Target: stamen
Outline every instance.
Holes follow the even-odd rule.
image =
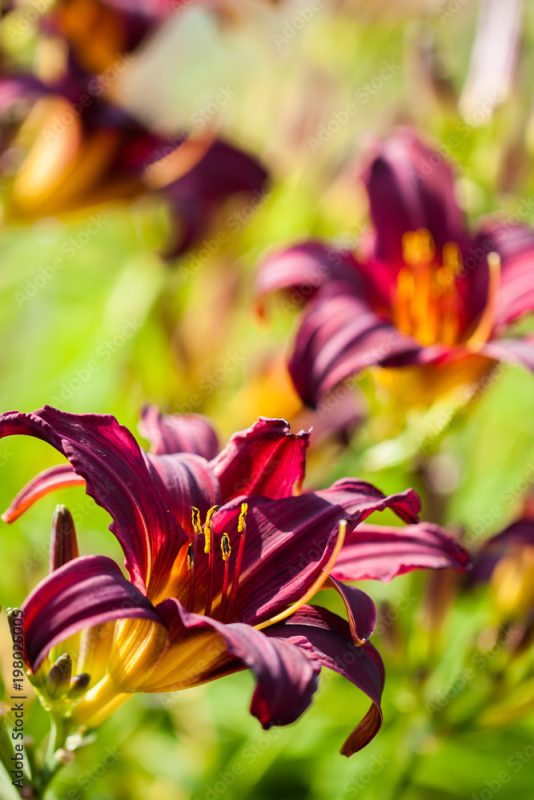
[[[402,240],[404,267],[398,273],[396,293],[393,305],[393,320],[399,331],[411,336],[422,345],[427,346],[437,343],[454,345],[458,338],[458,301],[456,280],[462,269],[462,254],[457,244],[449,241],[442,247],[440,267],[433,239],[426,229],[405,232]]]
[[[219,506],[213,506],[207,513],[204,528],[204,536],[205,540],[204,547],[204,553],[208,555],[208,593],[206,605],[204,613],[206,616],[210,616],[212,607],[213,597],[214,556],[213,547],[213,529],[212,518]]]
[[[229,560],[231,553],[231,547],[229,535],[225,532],[222,537],[221,542],[221,551],[223,560],[225,563]]]
[[[203,531],[205,539],[204,548],[204,554],[210,554],[212,547],[212,526],[211,522],[214,514],[218,509],[218,506],[212,506],[208,511],[206,517]]]
[[[246,528],[246,520],[248,512],[248,503],[244,502],[241,504],[241,508],[238,520],[237,532],[240,534],[245,532]]]
[[[394,320],[398,330],[403,333],[410,334],[412,329],[411,304],[414,296],[415,288],[415,282],[413,273],[410,269],[404,268],[399,271],[397,282],[397,290],[396,295]]]
[[[187,552],[187,560],[188,568],[191,572],[191,570],[194,566],[194,551],[193,546],[191,543],[188,547]]]
[[[404,263],[410,266],[417,266],[430,263],[435,259],[435,248],[433,239],[428,230],[422,228],[415,231],[409,231],[405,232],[402,238],[402,243],[403,259]]]
[[[432,265],[426,261],[418,266],[414,271],[415,283],[415,290],[412,305],[412,313],[414,328],[414,335],[415,339],[424,345],[429,345],[435,342],[437,331],[437,325],[436,310],[432,294],[433,285]]]
[[[192,524],[194,532],[198,535],[202,534],[202,529],[200,511],[197,507],[192,507]]]
[[[494,322],[497,301],[497,297],[500,283],[501,263],[500,256],[495,252],[491,252],[488,256],[489,279],[486,305],[474,330],[467,340],[466,345],[469,349],[478,350],[487,342],[490,337]]]
[[[238,589],[244,554],[246,534],[247,525],[246,522],[248,511],[248,503],[242,503],[238,521],[237,531],[240,536],[239,541],[231,589],[227,608],[230,610],[235,601]]]
[[[221,600],[220,613],[219,615],[221,620],[224,620],[226,612],[228,596],[229,574],[229,561],[231,554],[231,547],[229,535],[225,532],[222,537],[220,545],[222,558],[224,562],[224,570]]]
[[[187,550],[187,566],[190,574],[189,579],[189,586],[187,604],[187,609],[190,611],[194,611],[195,592],[195,561],[194,548],[192,544],[189,544]]]
[[[443,265],[446,271],[456,278],[460,273],[462,269],[462,258],[460,250],[457,244],[453,242],[447,242],[443,248]]]

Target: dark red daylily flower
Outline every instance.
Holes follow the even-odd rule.
[[[534,519],[529,515],[511,524],[507,528],[484,542],[474,558],[472,572],[469,576],[469,584],[489,583],[495,603],[501,615],[510,619],[522,617],[530,618],[534,624]]]
[[[193,686],[247,667],[255,673],[257,683],[250,709],[265,727],[293,722],[311,702],[321,665],[342,673],[372,700],[371,709],[343,746],[346,756],[365,746],[381,726],[380,699],[385,676],[380,656],[368,640],[376,621],[373,603],[361,590],[344,584],[342,579],[387,578],[418,567],[465,567],[468,554],[444,533],[416,523],[420,500],[412,490],[388,497],[369,484],[348,477],[321,491],[301,493],[308,433],[291,434],[284,420],[261,419],[249,429],[233,436],[220,453],[212,427],[202,417],[161,416],[153,407],[144,410],[140,429],[152,444],[152,452],[144,454],[131,434],[111,416],[73,415],[46,407],[32,414],[13,412],[0,416],[0,437],[22,433],[47,441],[68,459],[69,464],[44,471],[23,490],[3,517],[11,523],[37,499],[55,488],[85,484],[87,492],[112,516],[111,529],[124,549],[128,580],[113,560],[102,556],[77,556],[77,546],[67,546],[56,532],[53,571],[24,602],[27,664],[37,684],[53,658],[52,649],[70,652],[87,686],[70,712],[79,724],[96,725],[133,691],[160,692]],[[346,607],[349,621],[308,603],[323,585],[338,591]],[[372,512],[389,508],[410,525],[400,530],[359,526]],[[336,565],[345,539],[348,549]]]
[[[134,51],[163,21],[182,6],[186,5],[191,0],[136,0],[58,0],[43,18],[43,26],[48,33],[59,36],[68,43],[72,55],[83,69],[93,72],[99,72],[112,68],[119,58]],[[197,0],[197,5],[206,5],[201,0]]]
[[[427,383],[448,369],[456,377],[479,376],[500,360],[534,368],[534,337],[506,338],[506,328],[534,309],[534,230],[519,224],[486,222],[473,234],[468,228],[455,193],[453,172],[441,155],[424,144],[412,131],[403,129],[376,148],[363,173],[373,227],[372,236],[363,244],[360,256],[316,240],[302,243],[268,256],[260,267],[257,284],[260,300],[274,290],[290,290],[307,304],[288,366],[296,388],[303,400],[313,406],[335,385],[369,367],[415,367],[426,372]]]
[[[168,249],[167,256],[179,255],[196,244],[208,231],[216,211],[229,198],[242,196],[257,199],[265,188],[267,173],[256,159],[221,139],[203,135],[189,137],[185,134],[169,138],[150,130],[102,94],[94,77],[71,68],[62,78],[48,84],[31,75],[23,74],[0,77],[0,113],[23,101],[36,103],[24,126],[26,141],[31,130],[33,142],[21,164],[17,166],[7,199],[7,217],[23,220],[65,213],[107,202],[121,202],[145,195],[163,196],[168,202],[174,222],[173,240]],[[3,159],[4,170],[10,171],[8,152]]]

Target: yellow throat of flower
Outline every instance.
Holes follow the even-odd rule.
[[[393,320],[398,330],[410,336],[422,345],[426,346],[438,343],[448,345],[457,343],[460,333],[460,311],[456,280],[463,268],[461,254],[457,244],[447,243],[443,249],[440,265],[437,259],[437,254],[433,239],[426,229],[405,233],[403,237],[403,257],[404,265],[398,274],[396,291],[393,303]]]
[[[463,330],[462,304],[457,281],[464,268],[461,252],[457,244],[450,242],[444,245],[441,254],[437,253],[434,241],[427,229],[405,232],[403,239],[403,266],[399,272],[393,302],[393,321],[399,331],[410,336],[423,346],[438,344],[452,346],[463,343],[469,350],[478,351],[490,337],[494,322],[497,295],[500,279],[500,260],[498,255],[492,251],[487,257],[489,272],[488,294],[483,312],[470,330]]]

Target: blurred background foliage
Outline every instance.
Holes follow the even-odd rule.
[[[157,257],[170,224],[164,206],[144,199],[128,207],[107,207],[0,230],[0,375],[3,409],[33,410],[46,402],[74,412],[109,412],[134,429],[142,403],[154,402],[164,410],[208,413],[223,438],[252,423],[259,414],[298,417],[299,405],[281,367],[295,328],[296,309],[274,302],[265,321],[254,312],[253,274],[260,256],[272,246],[317,235],[356,245],[369,223],[356,169],[368,142],[400,123],[410,123],[434,139],[458,165],[459,187],[469,218],[495,212],[534,223],[533,185],[534,5],[523,3],[523,27],[508,79],[502,79],[497,98],[476,92],[472,50],[481,26],[477,2],[290,2],[267,8],[259,1],[247,3],[221,27],[208,13],[189,8],[163,27],[120,77],[120,98],[131,110],[165,130],[193,124],[213,126],[259,156],[271,171],[271,189],[258,207],[227,209],[213,235],[188,256],[170,265]],[[496,614],[490,591],[462,592],[461,581],[411,575],[388,586],[366,586],[383,610],[376,639],[387,666],[384,728],[372,745],[348,761],[338,755],[339,745],[366,703],[342,678],[324,677],[314,706],[297,725],[264,733],[246,711],[253,680],[245,674],[174,696],[135,697],[104,725],[98,737],[57,780],[57,798],[202,800],[294,798],[313,800],[464,798],[531,798],[534,766],[533,659],[528,653],[504,661],[491,639]],[[385,491],[414,486],[425,493],[428,515],[437,515],[472,546],[518,517],[534,473],[534,395],[530,376],[513,367],[500,368],[483,395],[458,412],[444,433],[416,414],[393,440],[382,442],[381,418],[364,421],[346,449],[331,442],[313,452],[308,477],[309,487],[349,474],[369,479]],[[55,502],[65,502],[75,515],[83,552],[118,553],[105,515],[78,489],[42,501],[11,528],[1,530],[0,605],[17,605],[46,571],[49,526]],[[1,446],[0,505],[4,508],[28,478],[59,459],[39,442],[8,439]],[[0,38],[6,56],[31,65],[35,49],[35,27],[26,13],[5,23]],[[45,715],[35,702],[27,728],[38,737],[46,731]],[[365,376],[358,391],[370,411],[381,411]],[[7,651],[7,631],[1,628],[1,654]]]

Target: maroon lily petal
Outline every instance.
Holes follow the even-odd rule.
[[[309,442],[309,433],[303,432],[292,434],[286,420],[261,418],[252,427],[231,437],[227,445],[211,463],[214,472],[220,482],[222,496],[227,500],[242,495],[259,495],[273,499],[292,496],[295,486],[299,488],[304,478],[306,449]]]
[[[364,592],[358,588],[349,586],[337,580],[331,574],[328,583],[338,592],[344,602],[353,639],[355,643],[360,646],[366,642],[371,636],[376,626],[376,608],[372,599]]]
[[[148,455],[149,460],[159,475],[168,492],[168,506],[183,529],[189,530],[191,526],[192,506],[198,508],[203,518],[212,506],[220,503],[220,489],[218,481],[206,460],[200,456],[188,453],[170,455]]]
[[[200,160],[185,174],[165,187],[163,191],[169,202],[177,225],[177,234],[173,245],[165,255],[170,258],[179,256],[192,247],[207,233],[213,216],[219,206],[229,198],[240,195],[246,195],[256,200],[264,193],[267,181],[267,172],[257,159],[237,148],[217,138],[211,145]]]
[[[382,713],[380,704],[385,678],[384,667],[379,652],[369,643],[357,648],[352,642],[350,628],[346,621],[325,609],[318,607],[305,606],[284,623],[274,626],[266,631],[269,636],[288,639],[294,641],[293,637],[303,637],[313,648],[322,665],[346,677],[372,700],[372,705],[368,712],[344,743],[341,751],[343,755],[349,756],[362,749],[374,738],[382,723]]]
[[[480,255],[485,271],[487,288],[487,256],[492,252],[497,252],[501,261],[501,270],[499,288],[496,300],[495,319],[495,327],[499,330],[534,311],[534,230],[526,225],[495,222],[497,223],[487,224],[480,230],[473,245],[473,252]],[[475,287],[485,296],[482,286]]]
[[[28,597],[23,605],[26,655],[27,664],[35,672],[53,646],[83,629],[107,622],[127,618],[141,618],[157,622],[161,621],[149,600],[129,581],[123,575],[115,562],[105,556],[87,556],[72,560],[56,570],[39,584]]]
[[[44,95],[53,93],[55,90],[49,87],[36,77],[28,73],[15,73],[10,75],[4,75],[0,77],[0,112],[4,112],[9,109],[12,105],[20,101],[30,102]]]
[[[352,252],[337,250],[317,240],[311,240],[302,242],[285,249],[275,251],[267,256],[259,266],[256,279],[256,291],[262,311],[264,297],[274,291],[289,290],[294,300],[302,303],[308,301],[320,287],[332,280],[341,280],[354,281],[355,287],[362,282],[358,280],[357,263]]]
[[[143,408],[139,428],[140,433],[151,443],[151,452],[157,455],[164,455],[178,453],[193,453],[210,460],[216,456],[220,449],[217,435],[207,418],[197,414],[176,414],[168,415],[162,414],[154,405],[148,405]]]
[[[359,524],[374,512],[390,509],[405,522],[417,522],[421,507],[420,498],[414,490],[410,489],[400,493],[386,496],[378,489],[369,483],[350,478],[346,478],[336,481],[330,488],[315,493],[331,502],[341,506],[347,514]]]
[[[438,569],[447,568],[466,569],[469,563],[469,555],[461,545],[437,526],[429,523],[422,523],[401,528],[363,525],[348,534],[343,547],[331,575],[340,580],[357,581],[367,579],[389,581],[395,577],[416,569]]]
[[[290,373],[298,393],[306,404],[315,407],[320,399],[331,389],[349,377],[355,375],[366,367],[384,364],[395,358],[402,358],[409,363],[417,361],[422,349],[414,340],[401,334],[397,329],[377,316],[371,308],[354,295],[349,284],[340,282],[331,284],[321,289],[306,311],[302,319],[289,364]]]
[[[323,584],[328,575],[330,562],[336,557],[336,548],[340,538],[339,523],[348,516],[343,509],[312,493],[306,493],[298,497],[281,499],[276,502],[261,498],[249,499],[245,534],[237,533],[240,502],[222,506],[213,518],[216,541],[225,532],[229,533],[234,565],[237,561],[240,545],[244,546],[237,592],[227,611],[227,619],[241,620],[249,624],[256,625],[272,619],[303,599],[313,586]],[[223,562],[216,564],[215,587],[222,584]],[[203,580],[202,573],[197,570],[197,584]]]
[[[130,432],[110,416],[69,414],[47,406],[32,414],[10,412],[0,416],[0,437],[19,434],[33,436],[49,443],[67,458],[78,475],[85,479],[88,494],[111,515],[113,522],[110,528],[120,542],[126,557],[126,565],[134,583],[143,590],[150,583],[159,579],[162,567],[175,557],[180,547],[188,539],[170,512],[165,488],[153,470]]]
[[[525,547],[534,547],[534,520],[528,518],[517,521],[498,534],[485,541],[474,560],[473,568],[469,577],[472,583],[489,582],[495,568],[501,559],[515,550],[519,550]]]
[[[442,155],[422,142],[414,132],[408,129],[401,129],[375,148],[362,174],[369,198],[371,216],[375,232],[374,252],[376,258],[396,272],[403,262],[402,236],[408,231],[425,229],[430,232],[439,253],[447,243],[457,243],[462,251],[467,244],[468,236],[463,214],[455,194],[453,171]]]
[[[229,662],[239,662],[239,666],[251,669],[255,673],[257,685],[252,698],[250,710],[266,729],[274,725],[284,725],[294,722],[309,705],[317,686],[317,678],[320,667],[311,647],[301,638],[296,638],[295,642],[273,639],[252,627],[242,623],[225,624],[211,618],[185,611],[177,600],[170,599],[158,606],[158,611],[169,627],[171,639],[180,642],[187,633],[196,630],[211,629],[225,641],[227,661],[219,665],[219,671],[229,672]]]
[[[74,472],[70,464],[62,464],[43,471],[28,483],[17,495],[2,516],[3,521],[11,524],[30,508],[33,504],[44,496],[55,490],[76,486],[85,486],[85,480]]]
[[[302,602],[312,588],[316,590],[332,569],[332,559],[336,559],[336,545],[340,546],[339,524],[345,519],[348,533],[375,511],[391,508],[405,518],[413,519],[419,508],[418,496],[411,492],[386,497],[368,483],[347,480],[338,482],[323,492],[308,492],[296,497],[281,499],[275,503],[262,499],[249,500],[241,575],[234,604],[228,614],[250,624],[258,624],[272,619],[285,612],[295,603]],[[237,515],[241,504],[237,502],[221,507],[213,519],[216,536],[228,531],[233,554],[238,552],[241,542],[237,529]],[[215,581],[216,586],[221,586],[223,566],[221,562]]]
[[[500,339],[489,342],[481,348],[479,353],[497,361],[521,365],[534,372],[534,334],[520,338],[514,339]]]

